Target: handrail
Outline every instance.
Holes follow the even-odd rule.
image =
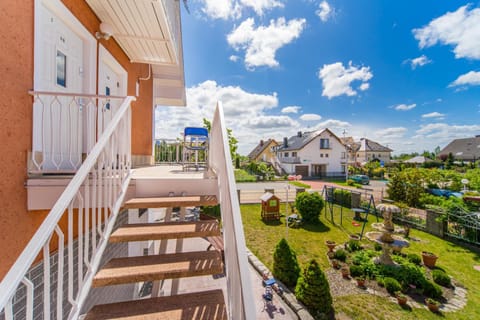
[[[209,166],[216,174],[219,187],[219,195],[222,219],[224,243],[225,243],[225,256],[227,280],[227,299],[229,319],[255,319],[256,317],[247,258],[245,240],[238,198],[235,185],[234,175],[228,140],[228,136],[223,113],[222,103],[218,101],[216,110],[212,122],[210,135],[212,143],[210,144],[209,155]]]
[[[107,199],[98,206],[103,207],[105,217],[107,220],[107,210],[118,209],[125,193],[125,184],[130,180],[130,141],[126,142],[128,146],[122,146],[118,141],[130,138],[130,104],[135,98],[130,96],[125,98],[118,111],[105,128],[101,136],[79,169],[34,235],[0,284],[0,311],[4,309],[11,300],[19,285],[40,252],[49,253],[48,248],[53,233],[59,234],[59,251],[64,247],[60,237],[58,223],[64,214],[68,211],[69,215],[73,216],[73,202],[78,201],[82,187],[88,188],[90,184],[88,178],[96,173],[91,170],[102,170],[110,173],[110,180],[101,181],[105,184],[109,183],[111,188],[107,191],[116,190],[119,195],[115,204],[108,206]],[[117,159],[119,152],[127,158],[120,164],[116,164],[105,158],[109,157]],[[117,148],[105,155],[105,151],[108,147]],[[121,190],[117,190],[115,182],[119,182]],[[99,190],[106,192],[107,188],[102,185]],[[89,272],[96,270],[94,265],[89,267]],[[116,131],[121,125],[124,130],[120,133]],[[69,225],[69,239],[73,233]],[[117,217],[114,211],[110,217]],[[126,135],[118,138],[118,134]],[[90,204],[95,205],[93,199]],[[84,191],[87,197],[89,192]],[[112,169],[112,164],[117,167]],[[88,227],[88,221],[84,222]],[[47,258],[45,264],[49,263]],[[119,149],[118,153],[113,153]],[[77,304],[77,309],[81,308]],[[109,175],[105,172],[104,176]]]

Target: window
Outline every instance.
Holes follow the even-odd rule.
[[[320,149],[328,149],[330,148],[329,143],[329,139],[320,139]]]
[[[269,207],[276,207],[277,205],[277,200],[273,199],[271,200],[269,200]]]
[[[328,152],[326,155],[325,153],[325,157],[328,158],[329,156]]]
[[[292,152],[292,157],[297,157],[297,152]]]
[[[341,157],[341,159],[345,159],[346,157],[346,152],[342,152]]]
[[[289,157],[289,153],[288,152],[284,152],[284,157]]]
[[[56,84],[65,88],[66,88],[66,83],[67,63],[67,58],[65,54],[60,51],[57,50],[56,59]]]
[[[322,152],[320,155],[320,158],[323,158],[324,154]]]

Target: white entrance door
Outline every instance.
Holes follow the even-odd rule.
[[[90,53],[87,49],[88,43],[85,39],[85,33],[79,32],[73,25],[72,19],[73,15],[67,16],[61,14],[67,8],[55,1],[47,1],[37,0],[35,4],[35,44],[34,83],[35,91],[42,91],[66,94],[79,94],[88,92],[88,75],[93,71],[87,70],[85,63],[92,57],[84,57]],[[34,102],[34,112],[32,158],[37,169],[44,171],[74,171],[81,166],[84,135],[84,99],[70,95],[54,95],[36,95]]]
[[[125,97],[127,94],[127,83],[128,73],[108,51],[104,47],[100,45],[99,52],[98,90],[98,95],[117,97],[117,98],[105,99],[106,100],[101,99],[99,107],[102,112],[99,112],[99,119],[98,124],[100,134],[116,112],[120,106],[123,100],[118,98],[118,97]]]

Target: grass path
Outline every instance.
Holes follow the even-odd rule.
[[[419,254],[423,251],[431,251],[439,256],[437,264],[468,290],[468,302],[465,308],[457,312],[452,313],[434,314],[425,309],[403,309],[398,305],[383,298],[366,294],[345,296],[334,298],[334,305],[337,315],[343,315],[353,319],[453,319],[480,319],[480,272],[474,269],[473,265],[480,265],[480,255],[468,249],[423,232],[412,229],[410,235],[414,240],[410,242],[411,246],[402,251],[406,253],[415,253]],[[310,258],[315,258],[324,270],[330,267],[326,254],[325,240],[332,240],[342,244],[347,241],[350,234],[361,232],[361,226],[356,226],[352,224],[353,213],[347,209],[343,209],[343,222],[340,226],[340,212],[338,207],[335,208],[334,220],[335,224],[325,218],[325,209],[321,215],[321,224],[314,226],[305,226],[301,228],[288,228],[288,238],[283,216],[280,222],[264,223],[260,217],[261,205],[242,205],[241,209],[247,246],[268,268],[272,269],[273,253],[275,246],[281,238],[286,237],[291,247],[295,250],[299,262],[302,267]],[[370,231],[370,224],[377,221],[374,216],[370,216],[365,231]],[[361,241],[367,243],[368,239]]]

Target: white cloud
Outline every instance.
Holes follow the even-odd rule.
[[[229,58],[229,60],[233,62],[237,62],[239,58],[239,57],[235,55],[231,55]]]
[[[469,10],[468,4],[459,8],[454,12],[449,12],[433,20],[427,25],[421,28],[413,30],[414,37],[419,41],[419,47],[422,48],[430,47],[438,43],[453,46],[456,58],[465,58],[480,59],[480,8]]]
[[[316,114],[304,114],[300,116],[300,120],[307,121],[316,121],[321,119],[322,117],[320,115]]]
[[[272,9],[276,7],[282,8],[285,5],[281,2],[276,0],[240,0],[241,4],[246,7],[250,7],[254,10],[257,15],[263,15],[264,11]]]
[[[343,130],[352,126],[349,122],[333,119],[329,119],[317,124],[314,128],[314,130],[319,130],[327,128],[335,132],[338,137],[341,137],[341,133]]]
[[[319,8],[315,11],[316,15],[320,18],[322,22],[326,22],[330,18],[333,16],[334,12],[330,5],[327,1],[323,1],[319,4]]]
[[[318,77],[322,80],[323,88],[322,96],[326,96],[330,99],[333,97],[344,95],[351,96],[358,94],[352,87],[352,82],[357,81],[362,82],[359,89],[364,90],[368,89],[368,82],[373,76],[373,75],[369,67],[361,67],[361,68],[353,66],[351,60],[346,69],[341,62],[325,65],[319,70]]]
[[[248,119],[241,122],[247,127],[253,129],[261,129],[282,128],[287,128],[292,127],[298,125],[294,120],[287,116],[264,115],[265,116],[260,116],[253,118]]]
[[[282,137],[287,132],[296,132],[301,129],[300,124],[286,115],[275,116],[266,114],[268,111],[278,107],[277,93],[265,94],[248,92],[237,86],[223,86],[212,80],[208,80],[186,89],[188,106],[186,108],[170,107],[158,107],[155,111],[156,126],[155,138],[177,138],[186,126],[203,126],[202,118],[212,120],[217,101],[222,101],[225,116],[226,126],[232,129],[234,135],[239,141],[239,153],[248,154],[257,142],[265,137]]]
[[[410,104],[408,105],[404,104],[400,104],[396,106],[395,105],[394,109],[400,111],[407,111],[412,109],[416,107],[416,104]]]
[[[285,45],[290,43],[295,39],[299,37],[305,26],[305,19],[294,19],[287,22],[282,16],[276,20],[271,20],[269,26],[263,26],[255,27],[255,22],[253,18],[249,18],[244,21],[226,37],[228,42],[236,51],[245,50],[245,62],[247,69],[253,69],[260,66],[277,67],[279,64],[275,57],[276,51]]]
[[[467,73],[460,76],[454,81],[449,85],[449,87],[460,86],[469,86],[467,85],[473,86],[480,85],[480,72],[471,71]]]
[[[431,61],[426,55],[422,55],[416,58],[410,59],[405,60],[404,63],[409,63],[412,69],[413,70],[419,67],[423,66],[427,64],[432,63],[432,59]]]
[[[432,113],[424,114],[423,113],[422,118],[441,118],[445,117],[445,114],[444,114],[437,112],[430,112]]]
[[[451,125],[444,123],[431,123],[433,124],[422,125],[420,129],[415,132],[420,135],[428,139],[442,139],[448,141],[457,138],[462,138],[473,135],[477,134],[480,129],[480,125]]]
[[[400,138],[404,137],[405,133],[408,131],[407,128],[401,127],[392,127],[390,128],[382,129],[375,132],[375,134],[377,137],[385,139]]]
[[[221,19],[225,20],[232,19],[236,19],[240,18],[241,14],[241,8],[237,1],[225,0],[203,0],[203,6],[201,10],[209,17],[213,19]]]
[[[359,87],[359,88],[361,91],[365,91],[365,90],[369,89],[370,85],[369,83],[362,83]]]
[[[300,111],[301,107],[299,106],[289,106],[282,108],[281,112],[284,113],[298,113]]]

